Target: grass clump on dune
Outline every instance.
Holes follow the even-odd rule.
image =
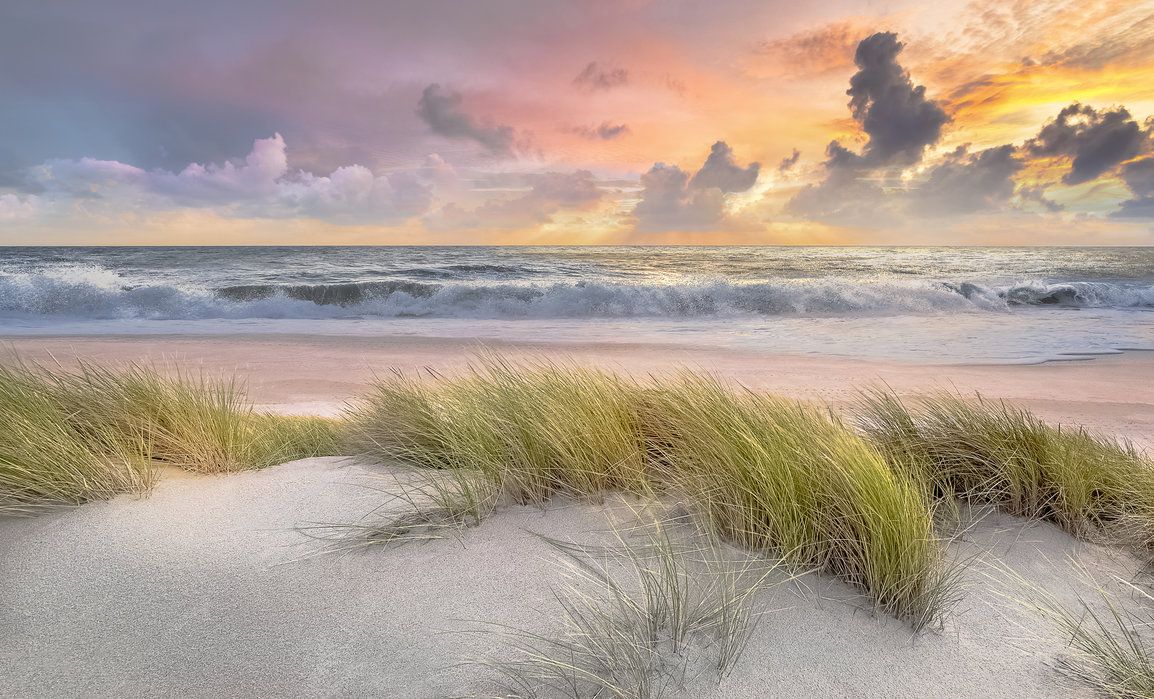
[[[949,602],[952,587],[934,531],[930,503],[912,480],[890,468],[880,453],[829,412],[807,404],[750,392],[736,392],[712,379],[689,375],[656,393],[651,413],[660,439],[660,455],[674,472],[673,480],[714,530],[748,548],[773,550],[801,565],[819,568],[839,576],[868,593],[878,606],[919,626],[932,621]]]
[[[946,604],[948,585],[927,499],[905,474],[892,471],[877,451],[829,413],[788,401],[736,392],[713,380],[689,375],[676,380],[641,383],[610,373],[543,362],[515,366],[490,358],[458,378],[421,381],[397,374],[380,381],[349,417],[352,448],[366,456],[439,469],[469,469],[483,474],[501,496],[520,503],[542,503],[556,493],[595,495],[611,490],[682,498],[715,532],[749,548],[769,551],[803,567],[821,567],[860,588],[882,608],[921,625],[937,617]]]
[[[640,411],[638,386],[608,372],[564,367],[545,362],[516,366],[488,358],[479,369],[452,380],[427,382],[396,374],[378,382],[349,418],[350,448],[355,452],[427,467],[477,469],[499,485],[503,496],[515,502],[541,504],[558,492],[583,495],[610,490],[641,492],[650,486]]]
[[[0,514],[15,514],[28,512],[48,503],[78,504],[91,499],[107,498],[122,492],[141,492],[150,488],[154,480],[154,470],[139,454],[146,444],[129,445],[121,434],[109,426],[92,424],[51,389],[45,376],[25,370],[0,367]]]
[[[1056,669],[1070,680],[1091,689],[1098,695],[1115,699],[1144,699],[1154,696],[1154,597],[1145,581],[1138,583],[1116,574],[1103,577],[1081,564],[1076,564],[1075,578],[1090,589],[1088,593],[1079,593],[1071,599],[1048,587],[1044,587],[1006,566],[994,568],[993,579],[1010,583],[1019,593],[1002,593],[1006,597],[1038,615],[1064,638],[1068,651],[1056,659]]]
[[[1082,429],[1052,426],[1023,409],[979,398],[973,402],[948,393],[906,403],[889,392],[868,393],[860,406],[858,424],[896,467],[912,474],[932,496],[944,502],[960,500],[992,504],[1012,515],[1048,520],[1075,535],[1149,547],[1154,541],[1154,466],[1130,445],[1094,436]]]
[[[118,371],[83,364],[75,371],[51,371],[31,365],[0,369],[0,513],[22,511],[50,504],[76,504],[117,494],[147,491],[154,481],[157,466],[166,465],[203,473],[220,473],[267,466],[296,458],[335,453],[338,441],[335,421],[320,418],[279,416],[255,412],[235,383],[183,378],[167,378],[154,369],[137,366]]]

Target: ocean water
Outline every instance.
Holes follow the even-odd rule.
[[[507,248],[345,247],[66,248],[0,247],[0,334],[277,333],[403,335],[551,342],[607,342],[685,344],[780,353],[936,362],[1033,362],[1154,348],[1154,248],[536,247]]]

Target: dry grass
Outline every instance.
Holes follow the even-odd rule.
[[[1092,690],[1099,695],[1116,699],[1147,699],[1154,696],[1154,598],[1146,588],[1117,576],[1111,576],[1103,581],[1092,571],[1076,563],[1076,577],[1092,591],[1088,594],[1079,594],[1073,603],[1064,602],[1051,590],[1045,589],[1014,571],[1004,568],[995,570],[994,579],[1010,583],[1020,591],[1021,596],[1006,596],[1037,614],[1065,638],[1069,652],[1057,658],[1057,668],[1065,677]]]
[[[562,612],[563,630],[550,636],[498,626],[480,624],[480,631],[504,647],[511,659],[478,661],[501,677],[494,695],[516,697],[593,697],[648,698],[681,688],[688,677],[710,676],[720,682],[737,662],[758,620],[757,595],[777,568],[774,562],[733,554],[706,533],[658,520],[614,531],[611,545],[586,545],[542,537],[557,553],[566,582],[555,594]]]
[[[183,377],[167,378],[154,368],[134,366],[118,371],[83,364],[72,372],[25,365],[0,369],[0,514],[24,513],[52,505],[81,503],[122,493],[145,493],[154,482],[157,466],[166,465],[202,473],[222,473],[267,466],[298,458],[335,453],[338,442],[336,421],[321,418],[277,416],[254,411],[235,382]]]

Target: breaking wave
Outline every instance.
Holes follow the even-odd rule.
[[[186,319],[412,317],[485,318],[613,318],[634,317],[911,315],[1009,311],[1015,307],[1036,307],[1154,309],[1154,286],[1100,282],[1024,282],[1003,286],[918,280],[854,281],[825,278],[744,283],[721,281],[662,285],[590,281],[567,283],[443,283],[412,281],[385,281],[290,285],[250,284],[211,289],[164,283],[132,283],[103,268],[59,269],[35,273],[0,273],[0,316],[11,318],[60,317],[114,319]]]

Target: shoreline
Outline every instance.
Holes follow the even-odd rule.
[[[750,388],[800,399],[821,400],[838,408],[854,401],[861,390],[882,384],[905,396],[944,390],[975,393],[1027,407],[1050,421],[1081,424],[1095,432],[1121,436],[1154,450],[1154,352],[1139,351],[1030,364],[934,364],[774,354],[742,350],[667,344],[584,343],[483,341],[455,338],[244,334],[211,335],[34,336],[0,335],[0,363],[11,364],[18,360],[70,366],[81,360],[114,367],[135,363],[152,364],[172,373],[234,374],[245,384],[252,399],[262,409],[291,414],[337,415],[348,401],[363,393],[375,375],[394,368],[410,372],[426,369],[449,375],[461,372],[481,353],[491,351],[513,359],[541,358],[582,363],[639,376],[691,369],[715,374]]]

